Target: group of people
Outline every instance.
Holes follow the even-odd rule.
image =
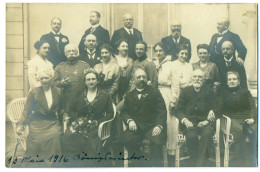
[[[109,32],[99,24],[101,16],[99,12],[91,11],[89,21],[92,26],[84,33],[78,47],[70,43],[68,37],[60,33],[62,22],[60,18],[53,18],[51,22],[52,31],[42,37],[34,46],[37,51],[37,55],[28,62],[28,73],[30,90],[19,127],[19,131],[23,130],[25,125],[29,125],[29,135],[27,139],[27,146],[26,155],[35,156],[39,155],[47,157],[54,154],[59,155],[63,154],[73,159],[75,155],[87,155],[93,157],[101,156],[108,151],[98,136],[98,127],[100,123],[112,119],[110,143],[114,156],[118,150],[123,151],[123,145],[127,148],[129,157],[140,157],[130,161],[130,166],[162,166],[162,148],[166,145],[169,165],[174,166],[175,153],[177,142],[176,118],[180,120],[180,130],[186,135],[188,151],[190,157],[189,166],[203,166],[208,155],[215,128],[215,120],[225,115],[230,117],[232,121],[231,132],[234,136],[236,157],[239,166],[254,166],[256,143],[256,109],[253,97],[247,87],[247,80],[244,65],[247,50],[238,35],[229,31],[229,21],[225,19],[220,19],[217,24],[218,33],[213,35],[210,44],[199,44],[197,48],[198,62],[191,64],[191,41],[181,35],[182,26],[178,20],[171,25],[172,34],[164,38],[153,46],[156,57],[147,57],[147,44],[143,41],[142,33],[133,27],[133,16],[128,13],[124,15],[123,20],[124,26],[115,31],[110,42]],[[95,162],[80,161],[73,166],[95,166],[100,165]],[[113,104],[116,105],[116,115],[114,116]]]

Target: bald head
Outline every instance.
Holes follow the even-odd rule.
[[[90,34],[86,36],[84,43],[87,48],[87,49],[91,50],[91,51],[95,49],[97,45],[97,40],[95,35],[91,34]]]
[[[181,28],[182,30],[181,22],[176,20],[177,21],[173,21],[170,27],[171,27],[172,35],[175,36],[181,36]]]
[[[133,25],[133,20],[134,22],[133,16],[129,13],[125,13],[127,14],[124,14],[123,18],[124,26],[129,29],[131,29]]]
[[[226,59],[230,59],[233,55],[233,52],[234,50],[232,42],[228,41],[226,41],[222,43],[221,50],[223,55]]]
[[[228,19],[229,18],[220,18],[217,22],[217,28],[220,33],[221,33],[226,30],[228,29],[230,23]]]

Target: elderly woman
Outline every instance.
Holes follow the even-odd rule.
[[[116,55],[115,56],[118,64],[120,68],[120,75],[118,91],[118,95],[119,101],[123,99],[123,97],[130,88],[130,82],[131,76],[133,69],[133,62],[132,58],[128,57],[128,44],[127,40],[121,39],[117,42],[117,44],[118,54]]]
[[[222,91],[222,92],[219,96],[221,105],[219,106],[221,114],[223,114],[231,118],[231,132],[234,136],[234,140],[235,156],[236,160],[234,166],[256,166],[256,130],[257,126],[256,117],[256,108],[254,100],[249,90],[240,87],[240,77],[238,73],[234,71],[229,71],[227,74],[227,82],[228,88]]]
[[[25,126],[28,125],[29,127],[29,134],[26,141],[27,148],[25,154],[28,158],[29,156],[36,157],[38,154],[40,159],[50,158],[54,154],[61,155],[60,134],[61,133],[60,126],[58,120],[58,112],[60,100],[60,90],[53,86],[51,86],[53,75],[54,75],[53,70],[49,69],[49,70],[44,69],[38,71],[37,76],[41,84],[41,86],[35,88],[30,91],[24,109],[21,119],[18,126],[18,131],[23,131]]]
[[[63,139],[63,152],[71,158],[75,159],[85,156],[92,157],[96,157],[101,156],[97,153],[102,153],[101,146],[101,142],[98,136],[98,128],[99,124],[105,121],[112,119],[114,111],[113,110],[112,100],[109,94],[102,91],[98,85],[99,84],[98,77],[98,73],[92,69],[87,69],[85,76],[85,84],[86,86],[83,92],[78,95],[78,99],[74,103],[73,107],[69,113],[71,117],[68,121],[68,126]],[[79,158],[73,166],[89,166],[94,165],[98,160],[91,161],[90,160],[91,164],[85,161],[80,162]]]
[[[115,103],[116,101],[116,95],[118,91],[119,85],[119,81],[120,77],[119,70],[120,70],[116,60],[113,56],[113,48],[108,44],[104,44],[100,47],[101,61],[102,63],[97,64],[94,66],[94,70],[99,74],[100,79],[99,88],[104,91],[109,93],[114,101]]]
[[[217,87],[215,86],[219,85],[219,78],[218,69],[216,65],[214,63],[210,62],[209,61],[209,46],[206,44],[199,44],[197,47],[197,53],[200,60],[197,62],[192,64],[193,68],[193,70],[200,69],[204,72],[205,76],[205,79],[204,84],[212,88],[213,87]]]
[[[34,45],[35,49],[37,50],[37,54],[30,60],[28,62],[28,77],[29,81],[30,89],[31,90],[36,87],[38,87],[42,84],[41,83],[38,77],[37,79],[37,74],[39,70],[45,69],[49,70],[53,70],[53,66],[51,62],[47,60],[47,55],[49,54],[49,50],[50,46],[48,42],[42,41],[37,41]]]

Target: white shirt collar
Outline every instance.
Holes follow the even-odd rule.
[[[97,26],[98,28],[100,24],[98,23],[99,24],[92,25],[91,28],[95,28],[96,30]]]
[[[95,54],[96,50],[95,48],[93,51],[93,53],[91,53],[89,49],[87,48],[88,55],[89,54]]]
[[[233,55],[229,60],[224,57],[224,60],[227,62],[231,62],[233,58]]]
[[[134,33],[133,28],[129,29],[125,27],[124,28],[128,33],[129,34],[130,34],[129,30],[131,30],[132,34]]]
[[[52,29],[52,33],[55,35],[56,34],[60,35],[61,33],[62,32],[55,33]]]
[[[227,31],[228,32],[229,29],[227,29],[222,32],[217,33],[220,35],[224,35]]]

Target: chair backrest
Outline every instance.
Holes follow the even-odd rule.
[[[20,119],[22,115],[26,101],[26,98],[19,98],[12,100],[7,106],[7,114],[9,118],[13,123],[17,123]]]
[[[221,131],[227,135],[230,135],[231,123],[231,119],[227,116],[223,115],[223,118],[221,120]]]

